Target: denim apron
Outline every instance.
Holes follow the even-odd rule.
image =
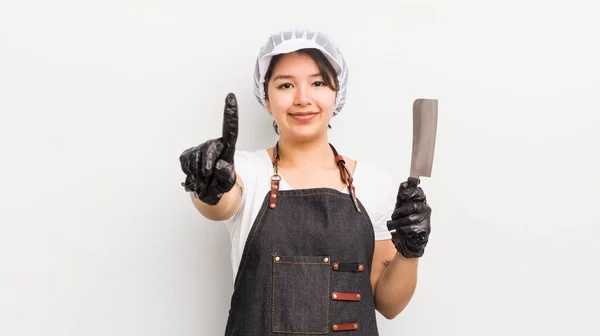
[[[248,236],[235,280],[225,336],[306,335],[360,335],[377,336],[378,332],[370,276],[371,266],[374,249],[374,233],[372,223],[362,204],[356,197],[353,181],[343,159],[331,145],[342,179],[349,189],[348,194],[329,188],[279,190],[280,177],[277,168],[279,158],[275,145],[273,162],[274,173],[271,179],[271,190],[265,197],[261,208]]]

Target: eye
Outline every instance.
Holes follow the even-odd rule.
[[[293,86],[289,83],[284,83],[280,85],[277,87],[280,89],[287,89],[292,87]]]
[[[326,83],[322,81],[316,81],[318,82],[314,82],[313,84],[318,87],[321,86],[326,86]]]

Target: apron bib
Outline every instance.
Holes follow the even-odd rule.
[[[235,280],[225,336],[304,335],[361,335],[378,336],[373,293],[370,280],[371,265],[374,249],[374,235],[372,223],[363,206],[355,195],[352,177],[346,168],[343,159],[331,145],[342,179],[348,187],[349,194],[330,188],[320,188],[289,190],[279,190],[280,177],[277,170],[279,160],[276,144],[273,159],[274,172],[271,182],[271,190],[265,197],[261,208],[248,236]]]

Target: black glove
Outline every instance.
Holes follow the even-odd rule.
[[[430,225],[430,221],[431,209],[426,201],[426,197],[422,189],[418,187],[420,180],[409,177],[406,182],[401,183],[397,196],[396,206],[391,218],[387,223],[388,230],[392,231],[392,240],[398,252],[407,258],[420,258],[424,253],[424,249],[428,242],[429,235],[431,230]]]
[[[182,170],[186,174],[186,178],[182,185],[186,191],[193,192],[198,199],[210,205],[217,205],[224,193],[232,189],[236,181],[236,176],[234,166],[234,157],[238,131],[238,108],[235,94],[231,93],[227,95],[225,102],[223,126],[221,138],[209,140],[196,147],[189,148],[180,155],[180,161]]]

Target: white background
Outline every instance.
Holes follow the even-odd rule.
[[[434,210],[430,244],[420,264],[418,289],[409,307],[395,320],[380,319],[381,335],[599,335],[599,270],[600,114],[597,100],[600,87],[598,3],[593,1],[356,1],[140,1],[5,1],[0,6],[0,335],[111,335],[222,335],[232,287],[228,236],[224,224],[207,222],[197,213],[179,183],[184,179],[177,160],[182,150],[220,135],[224,96],[235,91],[240,104],[240,150],[268,147],[275,141],[270,118],[251,95],[255,55],[270,33],[298,26],[327,32],[338,43],[350,66],[350,86],[347,107],[332,121],[331,140],[341,152],[361,160],[372,160],[397,172],[397,183],[408,175],[411,139],[411,102],[418,97],[439,98],[440,115],[433,176],[422,183]]]

